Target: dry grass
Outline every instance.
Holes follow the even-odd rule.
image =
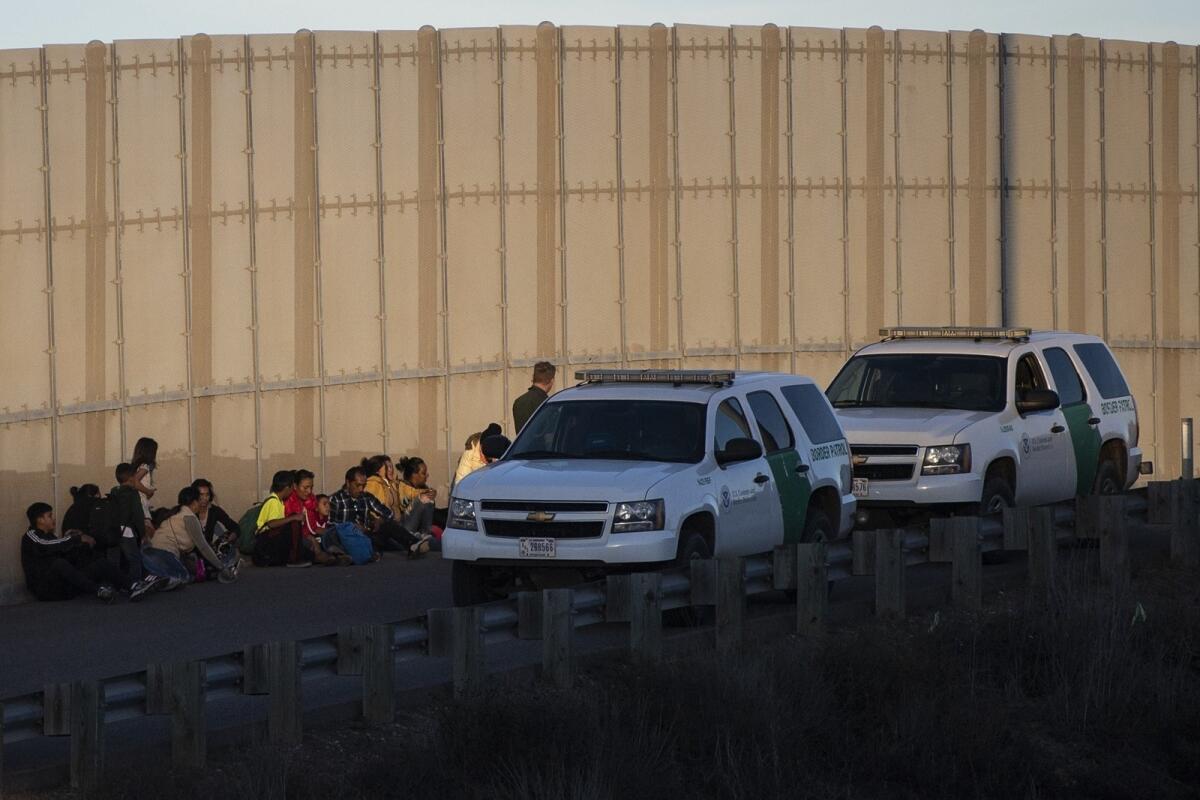
[[[1061,590],[1047,611],[1026,608],[1023,596],[1000,596],[979,616],[943,612],[898,626],[870,624],[834,633],[818,643],[789,639],[730,656],[708,656],[646,669],[623,666],[585,674],[575,691],[514,689],[495,692],[472,702],[440,704],[378,730],[355,726],[312,736],[294,751],[263,750],[213,757],[219,763],[203,775],[140,772],[114,776],[105,795],[114,798],[404,798],[700,798],[1003,797],[1180,798],[1200,796],[1200,575],[1147,567],[1128,585],[1100,588],[1092,578],[1094,553],[1080,552],[1064,567]]]

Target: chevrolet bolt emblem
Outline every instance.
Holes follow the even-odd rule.
[[[555,514],[553,513],[542,511],[537,511],[527,514],[527,521],[539,523],[546,523],[551,521],[555,518]]]
[[[868,463],[868,456],[862,455],[853,455],[852,461],[855,466],[859,466]]]

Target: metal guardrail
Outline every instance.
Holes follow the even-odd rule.
[[[805,580],[796,558],[801,548],[819,547],[823,557],[819,582],[836,582],[871,573],[873,549],[898,546],[897,568],[954,559],[957,575],[960,555],[949,556],[947,533],[938,525],[927,531],[910,529],[894,532],[855,532],[852,540],[816,545],[784,545],[771,552],[742,558],[711,560],[659,572],[610,577],[606,581],[497,601],[469,609],[437,610],[386,626],[356,626],[334,634],[294,642],[295,664],[270,662],[266,650],[278,645],[257,645],[204,660],[199,692],[201,705],[246,694],[268,694],[276,673],[294,669],[296,685],[340,675],[364,675],[364,711],[368,684],[390,686],[397,665],[430,656],[451,656],[455,686],[470,684],[472,672],[481,670],[483,646],[522,639],[546,639],[553,626],[542,612],[551,592],[569,591],[569,601],[559,609],[571,631],[608,622],[631,622],[631,636],[652,649],[662,612],[698,605],[744,604],[745,597],[783,588],[804,592]],[[1200,483],[1176,480],[1111,498],[1086,498],[1038,510],[1056,545],[1082,537],[1123,537],[1129,522],[1167,522],[1188,533],[1172,537],[1172,550],[1190,564],[1200,551]],[[3,746],[46,735],[65,735],[74,729],[63,720],[82,712],[62,705],[74,685],[58,684],[44,691],[2,700]],[[146,716],[155,705],[160,713],[172,712],[170,703],[152,698],[150,670],[99,680],[99,725]],[[961,565],[968,574],[977,567],[982,553],[1004,549],[1007,527],[1016,524],[1013,517],[957,518],[958,536],[965,530],[976,545],[965,550],[976,565]],[[378,651],[392,668],[382,678],[363,665]],[[362,645],[375,631],[387,631],[381,652]],[[642,603],[650,603],[649,638],[639,616]],[[1078,531],[1075,523],[1082,513],[1096,530]],[[877,606],[886,577],[876,573]],[[705,570],[704,586],[694,585],[695,569]],[[1118,510],[1120,519],[1104,519],[1102,511]],[[643,585],[655,587],[643,597],[637,595]],[[1032,563],[1035,549],[1029,543],[1018,549],[1029,549]],[[737,600],[731,601],[728,586],[735,587]],[[86,782],[86,776],[73,776],[73,783]],[[718,643],[723,635],[718,618]]]

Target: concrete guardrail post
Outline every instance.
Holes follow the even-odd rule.
[[[393,651],[394,639],[393,627],[388,624],[373,624],[364,626],[361,633],[362,653],[362,711],[364,720],[369,724],[384,724],[393,721],[395,714],[395,663]]]
[[[1127,498],[1122,495],[1101,495],[1094,498],[1095,511],[1097,515],[1097,531],[1100,541],[1099,565],[1102,580],[1106,582],[1115,582],[1127,580],[1129,576],[1128,547],[1128,523],[1126,515]]]
[[[484,672],[483,633],[483,608],[476,607],[454,608],[453,613],[453,645],[452,649],[453,669],[453,691],[455,699],[461,699],[478,693],[482,689]]]
[[[242,679],[242,693],[248,695],[260,695],[269,694],[268,659],[269,661],[268,646],[264,644],[247,645],[243,650],[242,663],[243,672]]]
[[[86,795],[98,788],[102,779],[104,763],[104,704],[103,689],[99,681],[76,681],[70,685],[70,786]]]
[[[827,614],[829,591],[827,572],[827,550],[825,542],[795,544],[796,561],[795,566],[797,618],[796,629],[798,633],[817,633],[824,629]]]
[[[453,646],[454,608],[449,608],[427,610],[426,618],[427,638],[427,655],[431,657],[448,657],[452,654]]]
[[[955,517],[950,519],[950,541],[952,553],[952,566],[951,599],[954,606],[971,610],[980,610],[982,601],[982,556],[979,538],[979,519],[975,517]]]
[[[605,599],[605,622],[627,623],[631,621],[630,596],[630,587],[631,575],[610,575],[606,576]]]
[[[302,737],[302,693],[299,644],[295,641],[281,641],[267,644],[268,722],[268,739],[271,743],[292,745],[301,743]]]
[[[885,618],[904,618],[906,614],[906,569],[904,549],[905,532],[901,529],[875,531],[875,607],[877,616]]]
[[[205,693],[206,665],[202,660],[169,665],[165,672],[167,703],[171,717],[170,727],[172,762],[175,767],[185,769],[203,769],[206,765],[207,754]]]
[[[1030,510],[1031,523],[1029,531],[1028,564],[1028,591],[1031,602],[1039,606],[1047,605],[1054,592],[1056,558],[1058,545],[1052,509],[1047,507],[1036,507]]]
[[[1006,551],[1026,551],[1029,547],[1029,532],[1031,524],[1031,508],[1027,506],[1002,508],[1003,534],[1003,541],[1002,548]]]
[[[788,591],[797,589],[797,544],[783,544],[775,547],[772,556],[772,573],[773,589],[783,591]]]
[[[954,518],[935,517],[929,520],[928,553],[928,563],[953,563],[953,544],[952,523]]]
[[[851,575],[856,576],[869,576],[874,574],[875,566],[876,538],[878,531],[872,530],[853,530],[851,543],[852,549],[852,560]]]
[[[543,594],[535,591],[523,591],[518,594],[518,638],[522,640],[538,640],[543,638],[543,615],[544,611]]]
[[[630,652],[635,661],[646,663],[653,663],[659,661],[662,655],[662,623],[660,573],[637,573],[630,576]]]
[[[1147,523],[1153,525],[1168,525],[1173,523],[1177,500],[1177,494],[1179,483],[1175,481],[1152,481],[1147,484]]]
[[[364,666],[364,649],[365,641],[369,633],[369,625],[354,625],[338,630],[336,637],[337,656],[336,671],[339,676],[363,675]]]
[[[717,597],[715,617],[715,625],[716,645],[718,650],[729,650],[740,646],[743,640],[746,596],[745,597],[744,562],[743,557],[728,557],[718,559],[717,574]]]
[[[42,700],[42,711],[43,735],[50,737],[71,735],[70,708],[72,688],[70,683],[60,683],[44,685]]]
[[[542,594],[543,620],[543,677],[558,688],[569,688],[573,685],[574,675],[574,626],[572,616],[574,591],[569,588],[543,590]]]

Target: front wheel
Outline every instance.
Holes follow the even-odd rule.
[[[451,578],[453,603],[457,607],[471,606],[485,602],[489,599],[487,584],[489,573],[488,569],[465,561],[453,561]]]
[[[1123,486],[1120,470],[1117,465],[1110,461],[1104,461],[1099,465],[1093,488],[1093,495],[1115,495],[1122,492]]]
[[[684,530],[680,538],[680,543],[674,565],[678,567],[688,567],[692,560],[712,558],[712,552],[704,536],[697,532]],[[664,621],[667,625],[677,627],[694,627],[705,623],[710,615],[708,607],[689,606],[665,611]]]
[[[1003,508],[1015,506],[1015,493],[1008,480],[998,473],[990,473],[986,477],[982,493],[979,511],[980,515],[996,515],[1002,513]],[[1003,550],[992,550],[982,553],[982,563],[989,565],[1004,563],[1007,559],[1007,553]]]

